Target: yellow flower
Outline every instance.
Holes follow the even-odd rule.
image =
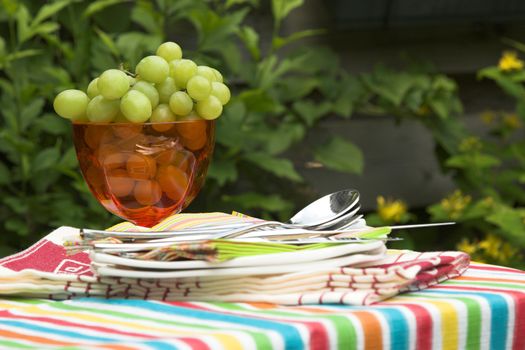
[[[488,125],[493,123],[496,118],[496,114],[492,111],[484,111],[480,116],[481,119],[484,124]]]
[[[520,260],[521,258],[518,248],[513,247],[512,245],[505,241],[495,234],[488,233],[482,241],[471,241],[464,239],[457,244],[457,249],[469,254],[473,260],[480,262],[485,262],[499,264],[507,264],[515,260]]]
[[[479,138],[477,137],[471,136],[462,140],[459,146],[459,150],[462,152],[474,151],[478,151],[482,149],[482,144]]]
[[[489,208],[493,206],[495,202],[493,197],[489,196],[487,196],[481,200],[481,204],[485,207],[489,207]]]
[[[382,196],[377,196],[377,209],[378,213],[382,220],[386,222],[399,222],[402,218],[407,212],[407,206],[403,201],[399,200],[386,199]]]
[[[484,255],[492,261],[499,263],[505,264],[509,262],[518,255],[518,249],[512,246],[508,243],[504,241],[496,235],[489,233],[484,240],[479,242],[479,247],[484,251]]]
[[[517,115],[515,114],[508,114],[504,116],[503,121],[504,125],[510,128],[511,129],[517,129],[521,127],[522,126],[521,121]]]
[[[513,51],[505,51],[499,61],[498,66],[500,70],[506,72],[514,70],[519,70],[523,69],[523,61],[522,61],[517,57],[517,53]]]
[[[451,219],[456,219],[460,217],[463,211],[468,205],[472,200],[471,196],[464,196],[460,190],[456,190],[456,191],[441,201],[441,205],[448,214]]]
[[[431,111],[428,105],[424,104],[419,107],[419,108],[416,112],[417,115],[421,116],[425,116],[429,114],[430,114]]]
[[[478,248],[476,244],[471,242],[465,238],[463,238],[457,245],[457,249],[466,253],[472,256],[473,254],[477,252]]]

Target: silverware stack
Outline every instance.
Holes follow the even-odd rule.
[[[203,224],[189,228],[164,231],[132,232],[106,231],[87,229],[80,229],[80,241],[67,243],[69,251],[89,250],[93,269],[100,275],[139,278],[166,278],[189,277],[226,274],[226,275],[267,274],[300,271],[305,268],[346,266],[350,263],[349,256],[357,252],[367,253],[360,248],[368,247],[377,257],[378,249],[385,250],[384,245],[386,241],[401,240],[387,236],[394,229],[453,224],[451,223],[394,226],[374,228],[368,226],[359,211],[361,207],[359,203],[360,196],[358,191],[350,189],[333,193],[316,200],[301,210],[286,222],[267,221],[250,218],[223,223]],[[202,257],[202,247],[209,243],[218,241],[232,245],[241,249],[249,242],[257,247],[268,245],[288,245],[292,247],[301,247],[292,251],[275,253],[271,250],[262,250],[274,254],[271,258],[278,262],[284,256],[287,265],[268,268],[270,257],[262,259],[257,255],[267,255],[256,251],[253,256],[242,255],[225,262],[214,262]],[[347,251],[333,246],[355,247]],[[291,256],[301,263],[294,263],[286,257]],[[304,261],[300,256],[305,256],[310,261]],[[330,251],[337,252],[334,256]],[[329,253],[325,254],[327,248]]]

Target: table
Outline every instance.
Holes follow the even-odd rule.
[[[323,305],[307,306],[281,306],[269,304],[243,303],[168,302],[118,299],[109,300],[92,298],[58,301],[40,299],[0,298],[0,348],[41,348],[168,349],[235,349],[239,348],[278,349],[336,349],[525,349],[525,272],[503,267],[473,263],[463,276],[421,291],[403,294],[372,306]]]

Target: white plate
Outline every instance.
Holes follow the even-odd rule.
[[[366,254],[354,254],[342,257],[306,263],[285,264],[278,265],[225,268],[199,269],[172,271],[156,271],[134,270],[122,269],[102,264],[92,263],[92,267],[98,276],[108,276],[130,278],[153,279],[165,279],[214,276],[248,276],[289,273],[296,272],[310,272],[327,269],[360,264],[367,262],[376,261],[384,258],[386,247],[382,246]]]
[[[239,267],[276,265],[309,262],[327,259],[340,256],[370,251],[385,245],[382,241],[372,241],[368,243],[355,243],[341,244],[319,249],[306,250],[240,257],[221,262],[210,262],[199,260],[177,261],[153,261],[124,258],[109,254],[91,252],[90,257],[93,262],[104,264],[111,264],[125,266],[134,268],[179,270],[186,269],[199,269],[222,268]]]

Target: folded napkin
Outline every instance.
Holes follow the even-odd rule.
[[[357,254],[349,256],[353,262],[347,266],[310,268],[301,271],[266,274],[238,274],[217,276],[212,273],[208,275],[173,278],[129,278],[108,275],[104,276],[93,273],[101,266],[93,266],[89,254],[85,251],[68,256],[62,243],[78,233],[77,229],[62,226],[25,251],[0,260],[0,294],[61,299],[90,296],[197,301],[254,301],[293,305],[302,304],[335,303],[358,305],[367,305],[390,297],[404,291],[421,289],[459,275],[467,269],[469,262],[468,255],[458,252],[439,252],[421,253],[401,251],[385,251],[382,242],[370,243]],[[243,220],[237,217],[219,213],[206,214],[180,214],[166,220],[154,229],[171,229],[188,227],[205,222]],[[112,230],[141,230],[126,223],[112,228]]]

